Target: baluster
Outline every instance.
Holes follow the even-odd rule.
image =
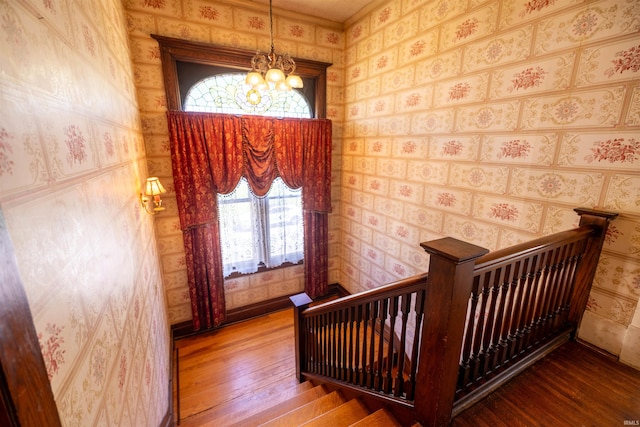
[[[536,253],[531,259],[527,259],[529,268],[526,272],[526,276],[521,284],[523,297],[522,302],[517,334],[517,344],[515,350],[514,355],[520,354],[526,347],[525,343],[528,330],[529,314],[533,305],[531,301],[532,290],[534,286],[534,281],[540,260],[540,256]]]
[[[338,341],[339,337],[338,330],[338,313],[334,311],[331,314],[331,378],[336,378],[338,374]]]
[[[392,371],[393,365],[391,362],[393,359],[393,345],[395,330],[395,323],[398,312],[398,296],[393,296],[390,301],[390,327],[389,325],[390,336],[389,340],[390,340],[387,351],[387,359],[389,362],[387,365],[384,392],[388,394],[393,390],[393,380]]]
[[[316,370],[317,374],[322,372],[323,358],[324,358],[323,351],[323,334],[322,319],[322,315],[318,315],[315,320],[316,322],[317,340],[317,361],[316,366],[317,364]]]
[[[323,355],[324,353],[323,362],[323,368],[322,375],[326,376],[330,376],[330,324],[329,313],[325,313],[322,317],[323,337],[324,337],[323,346]]]
[[[305,325],[307,326],[308,336],[307,334],[305,345],[307,354],[309,355],[305,369],[306,371],[314,372],[314,365],[317,358],[315,351],[314,342],[317,336],[314,327],[313,321],[315,317],[306,317],[305,320]]]
[[[333,364],[334,357],[333,338],[333,312],[329,312],[327,315],[326,333],[327,339],[327,371],[326,375],[332,377],[333,375],[333,368],[334,362]]]
[[[355,335],[355,327],[356,312],[357,308],[352,306],[349,310],[349,334],[348,341],[349,343],[347,367],[347,377],[346,381],[350,383],[355,383],[355,370],[354,359],[355,343],[354,339]]]
[[[487,306],[491,295],[489,286],[490,274],[484,273],[481,279],[482,284],[480,302],[480,308],[473,342],[473,354],[476,356],[472,359],[475,363],[470,363],[471,367],[471,380],[473,381],[482,376],[484,363],[486,355],[485,350],[485,344],[484,339],[487,320]]]
[[[557,258],[554,261],[549,281],[550,288],[544,311],[544,317],[540,334],[539,339],[547,337],[550,333],[554,332],[554,326],[559,293],[561,285],[560,280],[562,279],[565,267],[565,262],[570,248],[568,244],[565,244],[559,249]]]
[[[375,354],[375,341],[379,334],[375,331],[378,307],[377,301],[368,303],[369,311],[369,315],[368,326],[370,330],[368,345],[368,350],[367,375],[365,385],[368,388],[373,388],[373,384],[375,376],[375,365],[376,361]]]
[[[323,337],[322,318],[322,314],[316,316],[316,322],[317,340],[316,338],[317,354],[316,373],[320,374],[322,371],[323,357],[324,359],[323,350]]]
[[[542,328],[542,320],[544,317],[544,312],[543,312],[548,289],[548,282],[551,272],[551,268],[558,249],[552,249],[544,252],[544,263],[540,270],[539,275],[536,281],[537,287],[534,314],[531,323],[531,331],[529,335],[528,347],[535,345],[539,340],[540,329]]]
[[[469,307],[467,311],[467,321],[463,338],[463,346],[459,374],[458,388],[464,389],[470,381],[470,373],[472,369],[471,365],[475,363],[475,359],[472,350],[473,338],[477,327],[475,315],[478,309],[478,305],[480,297],[479,289],[480,285],[480,276],[474,276],[473,281]]]
[[[569,260],[569,264],[566,269],[567,278],[563,281],[564,285],[563,291],[560,302],[561,312],[558,318],[558,324],[563,326],[566,324],[570,309],[570,300],[573,288],[576,278],[577,269],[585,249],[586,241],[583,240],[574,245],[574,252]]]
[[[317,321],[317,316],[310,317],[312,333],[313,334],[310,341],[311,351],[313,355],[313,362],[309,370],[314,373],[318,373],[319,347],[319,343],[320,335],[318,330]]]
[[[489,362],[489,369],[493,370],[500,365],[500,355],[502,351],[502,331],[505,321],[505,309],[507,296],[507,292],[509,285],[508,276],[512,265],[508,264],[502,268],[498,268],[495,280],[493,284],[493,291],[495,294],[495,303],[491,310],[494,318],[493,323],[493,330],[491,334],[491,358]],[[493,308],[495,306],[495,312]]]
[[[396,380],[394,391],[394,395],[397,397],[403,395],[404,391],[404,369],[406,338],[406,334],[408,314],[411,308],[411,298],[409,293],[402,296],[403,301],[401,322],[402,320],[401,329],[401,335],[399,347],[397,354],[398,358]]]
[[[483,376],[493,369],[492,362],[496,349],[495,327],[502,314],[496,309],[500,295],[499,294],[500,288],[499,284],[501,283],[503,275],[503,268],[497,268],[491,272],[489,281],[487,282],[489,294],[489,307],[485,321],[486,323],[485,330],[483,336],[484,357],[483,364],[481,371]]]
[[[510,359],[520,353],[521,346],[524,336],[524,331],[525,315],[527,299],[527,294],[529,291],[528,283],[530,279],[531,272],[536,262],[536,256],[532,256],[524,259],[524,266],[518,279],[517,288],[518,289],[514,315],[513,320],[513,326],[510,332],[510,338],[513,343],[510,348],[508,359]]]
[[[384,364],[384,343],[386,320],[388,313],[388,308],[389,302],[388,297],[380,301],[381,306],[379,314],[379,333],[380,335],[377,354],[378,362],[376,372],[376,379],[374,387],[376,391],[383,391],[383,373],[386,365],[387,365],[391,362],[387,360]],[[392,339],[392,335],[390,332],[390,339]]]
[[[323,376],[330,376],[330,360],[331,356],[330,339],[331,339],[330,334],[330,313],[325,313],[323,316],[324,343],[324,351]]]
[[[409,379],[410,386],[407,391],[407,400],[413,400],[414,398],[416,381],[416,375],[418,364],[418,357],[420,344],[422,324],[423,319],[425,296],[425,292],[424,289],[416,293],[416,299],[415,310],[416,316],[414,336]]]
[[[509,264],[506,269],[505,277],[502,286],[502,291],[505,296],[504,300],[503,322],[500,329],[499,351],[495,363],[497,365],[501,365],[505,363],[509,349],[508,349],[511,344],[510,335],[509,331],[511,330],[513,322],[515,295],[517,280],[515,280],[519,275],[519,269],[522,262],[518,261],[514,264]]]
[[[362,375],[363,369],[360,365],[361,357],[360,358],[361,336],[361,330],[362,314],[363,308],[361,304],[357,306],[356,319],[356,329],[354,339],[355,340],[354,345],[355,349],[354,362],[354,378],[352,383],[356,385],[360,384],[361,379]]]
[[[348,309],[344,308],[346,309],[340,310],[341,339],[340,340],[340,369],[339,380],[346,381],[346,371],[347,363],[346,359],[347,355],[347,321]]]
[[[544,269],[544,264],[546,260],[547,254],[546,252],[536,255],[537,261],[535,265],[535,269],[531,275],[528,284],[529,287],[527,296],[525,300],[525,322],[523,330],[522,350],[528,349],[532,344],[532,328],[535,321],[539,298],[539,286],[540,278]]]
[[[568,317],[568,312],[570,311],[571,303],[571,296],[578,277],[578,269],[585,253],[587,246],[587,240],[582,240],[584,241],[577,242],[575,246],[573,255],[570,260],[570,265],[566,272],[568,276],[565,283],[565,287],[563,295],[561,299],[562,310],[561,323],[563,326],[567,323]]]

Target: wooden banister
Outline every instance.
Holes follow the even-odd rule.
[[[414,400],[417,418],[424,426],[441,426],[449,422],[453,406],[458,373],[458,362],[461,349],[468,302],[472,284],[470,280],[477,258],[487,253],[487,249],[451,238],[445,238],[420,244],[430,254],[429,277],[426,298],[429,307],[434,309],[425,311],[420,351],[416,392]]]
[[[304,335],[300,325],[301,323],[301,312],[310,306],[309,305],[314,301],[305,293],[300,294],[289,297],[294,306],[294,322],[296,369],[296,378],[301,381],[301,362],[307,359],[304,343]]]
[[[571,298],[572,302],[569,312],[569,321],[577,326],[579,325],[587,305],[588,298],[595,275],[598,262],[605,239],[609,224],[613,220],[619,215],[613,212],[606,212],[580,208],[574,210],[580,217],[579,227],[587,227],[592,229],[593,233],[588,241],[586,250],[582,258],[582,267],[578,270],[572,296]]]
[[[393,295],[400,295],[408,289],[417,289],[424,286],[425,282],[427,281],[428,273],[424,273],[394,282],[372,289],[355,294],[345,296],[338,299],[315,305],[304,313],[308,315],[325,313],[359,304],[371,302]],[[297,296],[293,296],[292,299],[297,298]]]
[[[579,227],[489,253],[487,249],[452,238],[444,238],[420,244],[430,255],[429,272],[361,293],[313,306],[310,298],[304,294],[293,296],[296,339],[296,374],[299,379],[310,378],[376,399],[383,403],[402,419],[416,421],[425,426],[447,425],[456,412],[478,400],[567,340],[574,337],[585,309],[609,223],[618,214],[581,208],[575,210],[581,217]]]

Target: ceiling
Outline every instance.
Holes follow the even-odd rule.
[[[358,12],[370,4],[378,1],[376,0],[272,0],[272,5],[274,9],[282,9],[312,16],[318,17],[339,23],[343,23]],[[268,4],[269,0],[252,0],[257,3]]]

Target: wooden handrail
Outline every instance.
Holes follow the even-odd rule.
[[[451,238],[445,238],[420,244],[430,255],[429,272],[361,293],[310,307],[311,299],[302,294],[292,298],[295,308],[297,378],[312,378],[377,397],[392,405],[391,410],[398,411],[402,419],[415,420],[426,426],[448,425],[453,413],[479,399],[568,339],[574,337],[585,308],[609,222],[617,217],[616,213],[575,208],[580,217],[579,227],[489,253],[487,249]]]
[[[329,301],[307,308],[304,312],[305,315],[325,313],[352,306],[356,304],[360,304],[374,301],[392,296],[397,296],[410,291],[420,289],[427,282],[428,273],[421,273],[423,274],[413,276],[372,289],[361,292],[356,294],[348,295],[338,299]]]

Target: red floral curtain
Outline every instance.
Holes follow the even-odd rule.
[[[331,211],[330,188],[331,158],[331,122],[323,119],[281,119],[252,116],[236,116],[216,114],[169,111],[167,115],[171,146],[172,166],[181,226],[184,238],[194,331],[219,325],[225,319],[222,262],[219,244],[217,193],[227,194],[236,187],[242,176],[246,177],[253,192],[258,195],[266,194],[274,178],[280,176],[290,188],[302,188],[305,229],[305,291],[313,298],[326,293],[328,284],[328,248],[327,214]]]

